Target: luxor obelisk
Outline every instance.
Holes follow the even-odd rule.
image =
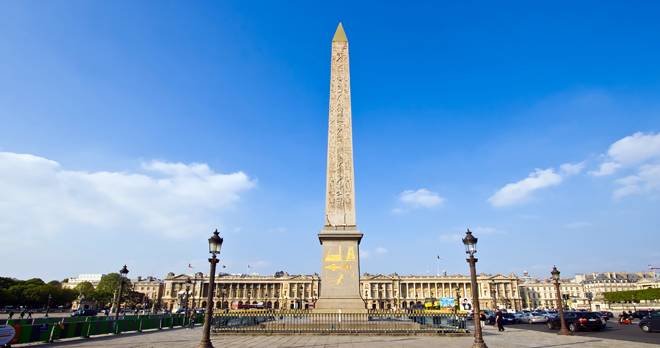
[[[366,310],[365,303],[360,294],[359,244],[363,235],[356,227],[352,134],[348,41],[340,22],[332,42],[330,104],[329,119],[325,223],[324,228],[318,235],[322,248],[322,263],[321,292],[316,305],[316,309]]]

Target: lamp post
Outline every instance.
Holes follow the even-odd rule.
[[[457,285],[456,289],[455,287],[456,299],[455,311],[457,314],[460,309],[460,287]]]
[[[493,278],[490,283],[491,287],[491,293],[493,300],[494,309],[496,310],[498,309],[497,304],[497,296],[496,298],[497,293],[495,289],[496,285],[495,281]]]
[[[114,318],[115,321],[118,320],[119,315],[121,307],[121,300],[122,296],[124,279],[126,278],[126,276],[129,272],[126,265],[124,265],[122,269],[118,272],[120,273],[119,286],[118,295],[116,299],[115,317]]]
[[[188,308],[190,289],[192,283],[189,278],[188,277],[185,283],[186,293],[185,307],[184,318],[184,322],[185,324],[185,320],[188,316]]]
[[[635,313],[636,312],[635,299],[635,295],[633,294],[631,295],[632,299],[632,303],[634,308]]]
[[[224,299],[226,295],[226,290],[224,284],[222,289],[221,296],[222,300],[221,304],[220,309],[224,309]]]
[[[591,292],[585,292],[585,297],[587,298],[589,306],[589,307],[590,312],[592,310],[591,307],[591,302],[593,298],[593,293]]]
[[[47,306],[45,316],[46,318],[49,317],[49,312],[51,299],[52,297],[50,293],[48,296]]]
[[[478,239],[474,237],[469,230],[466,233],[466,237],[462,240],[466,249],[466,253],[470,255],[467,261],[470,266],[471,279],[473,315],[475,331],[475,338],[472,348],[487,348],[482,336],[481,326],[478,322],[478,317],[480,314],[479,298],[478,294],[479,294],[476,275],[476,262],[479,260],[473,257],[477,251],[476,247]]]
[[[213,311],[213,299],[215,280],[216,265],[219,261],[215,255],[221,252],[221,247],[224,239],[220,237],[217,228],[212,237],[208,239],[209,245],[209,251],[212,255],[212,257],[208,259],[210,263],[209,286],[205,317],[203,332],[203,336],[199,345],[197,346],[200,348],[213,348],[210,338],[210,334]]]
[[[558,306],[561,322],[561,328],[558,335],[572,335],[572,333],[567,329],[566,325],[565,318],[562,301],[560,294],[559,280],[560,278],[560,272],[553,265],[553,269],[551,272],[552,277],[555,282],[556,291],[556,295],[559,306]]]

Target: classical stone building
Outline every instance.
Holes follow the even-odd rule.
[[[95,289],[100,281],[107,274],[79,274],[79,276],[74,278],[68,278],[66,283],[62,283],[62,287],[73,289],[79,284],[83,282],[90,282]]]
[[[282,271],[270,276],[220,274],[216,276],[214,308],[231,308],[233,302],[242,305],[248,303],[256,305],[263,304],[264,308],[281,309],[314,308],[321,286],[321,279],[317,274],[309,275],[291,275]],[[469,276],[458,275],[440,276],[400,276],[396,274],[384,275],[380,274],[374,275],[364,273],[360,278],[360,293],[368,309],[380,309],[407,308],[444,297],[457,297],[456,288],[461,298],[472,298],[472,291]],[[162,299],[164,308],[176,310],[185,306],[186,283],[189,278],[191,282],[188,298],[188,307],[205,307],[208,294],[208,276],[201,273],[191,274],[170,274],[164,279],[165,289]],[[507,275],[487,275],[483,273],[477,277],[479,288],[479,299],[481,308],[493,308],[496,297],[498,308],[522,308],[523,303],[518,286],[518,277],[513,274]]]
[[[545,308],[550,309],[554,309],[558,307],[557,295],[554,281],[549,278],[531,278],[526,270],[520,280],[520,289],[523,300],[523,307],[527,309]],[[569,300],[565,301],[567,306],[572,309],[589,309],[589,300],[585,295],[582,283],[573,279],[564,278],[560,280],[560,294],[565,294],[569,296]]]
[[[144,294],[144,299],[143,304],[147,304],[160,308],[164,306],[161,301],[164,291],[165,287],[165,283],[161,280],[154,277],[149,277],[143,278],[139,276],[135,279],[130,279],[133,286],[133,291],[135,291]]]

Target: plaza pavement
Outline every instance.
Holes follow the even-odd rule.
[[[368,348],[375,347],[442,347],[455,348],[472,347],[473,337],[394,336],[347,335],[343,336],[331,335],[276,335],[270,336],[230,335],[228,336],[213,336],[212,340],[215,347],[245,348],[250,347],[285,347],[296,348],[329,347],[345,348],[354,347]],[[640,343],[617,340],[602,339],[595,336],[559,336],[554,333],[547,333],[507,327],[506,331],[501,333],[492,328],[487,328],[484,334],[484,339],[489,348],[510,348],[573,347],[577,348],[608,347],[645,348],[658,347],[657,344]],[[77,339],[52,343],[47,346],[85,348],[90,347],[127,348],[131,347],[142,348],[170,347],[175,348],[196,348],[203,334],[200,326],[193,330],[181,329],[173,329],[158,331],[146,331],[142,333],[129,333],[116,336],[97,336],[87,339]],[[40,344],[30,344],[29,346],[42,345]]]

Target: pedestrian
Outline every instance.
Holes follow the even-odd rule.
[[[194,329],[195,313],[191,313],[187,329]]]
[[[485,313],[481,312],[479,315],[480,324],[482,329],[485,329],[485,323],[487,318],[486,317]]]
[[[19,319],[24,319],[25,314],[25,310],[22,310],[20,313],[19,317],[21,318]]]
[[[32,317],[32,315],[33,313],[31,309],[29,312],[28,310],[28,315],[27,319],[31,319]]]
[[[12,310],[10,310],[8,319],[11,320],[14,314],[14,311]]]
[[[503,326],[503,316],[502,312],[498,309],[496,313],[496,323],[498,327],[498,331],[500,331],[500,332],[505,330]]]

